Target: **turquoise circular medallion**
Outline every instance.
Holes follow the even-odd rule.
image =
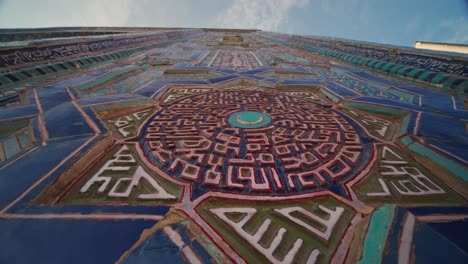
[[[237,112],[233,114],[229,117],[229,123],[233,126],[241,128],[259,128],[264,126],[270,123],[271,119],[268,115],[259,112],[249,111],[240,111],[242,112]]]

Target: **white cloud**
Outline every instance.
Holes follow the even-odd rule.
[[[468,43],[468,19],[465,17],[458,17],[460,18],[456,18],[442,21],[440,24],[441,27],[445,29],[451,30],[452,34],[449,38],[447,38],[446,42],[451,43]]]
[[[147,27],[145,26],[162,27],[189,27],[191,24],[186,22],[189,19],[195,20],[197,17],[190,13],[192,3],[187,0],[173,0],[169,1],[161,0],[145,0],[143,1],[132,1],[130,8],[130,14],[128,22],[128,26]]]
[[[291,11],[295,8],[304,7],[310,0],[232,0],[228,1],[208,0],[124,0],[46,0],[39,1],[27,0],[0,0],[2,7],[0,11],[0,27],[43,27],[66,26],[112,26],[116,27],[125,26],[185,27],[210,27],[233,28],[253,28],[272,31],[287,30],[289,26]]]
[[[415,32],[420,28],[422,19],[420,16],[415,16],[411,18],[406,25],[405,29],[405,33],[407,34],[411,34]]]
[[[115,26],[126,26],[128,21],[130,6],[130,0],[98,0],[100,1],[92,0],[80,0],[79,3],[83,4],[85,1],[86,11],[92,19],[90,22],[96,25]]]
[[[423,37],[423,41],[429,41],[449,43],[462,44],[468,44],[468,18],[464,17],[457,17],[453,18],[448,18],[442,21],[431,28]]]
[[[63,0],[59,1],[55,0],[32,1],[16,0],[13,1],[4,1],[0,10],[0,27],[41,27],[74,26],[126,26],[129,15],[130,0],[82,0],[78,1],[74,0]]]
[[[234,0],[231,6],[217,16],[214,26],[222,28],[239,28],[258,29],[270,31],[277,31],[282,26],[284,22],[287,22],[290,11],[292,8],[305,6],[310,1],[306,0]]]

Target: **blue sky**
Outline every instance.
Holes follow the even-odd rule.
[[[29,27],[77,26],[143,26],[166,27],[214,27],[237,28],[255,28],[270,31],[298,34],[335,37],[406,46],[412,46],[415,40],[468,44],[468,0],[292,0],[88,0],[0,0],[0,28]]]

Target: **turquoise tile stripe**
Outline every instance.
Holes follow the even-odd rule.
[[[374,65],[374,68],[379,68],[386,62],[382,61],[380,61]]]
[[[403,75],[405,71],[406,71],[412,67],[405,66],[401,68],[400,68],[397,73],[399,75]]]
[[[468,84],[464,77],[451,77],[446,74],[438,74],[435,72],[409,66],[400,65],[385,61],[370,59],[326,49],[313,47],[308,45],[289,42],[264,36],[260,36],[262,37],[284,45],[299,48],[340,59],[349,62],[349,63],[362,65],[394,74],[419,80],[435,84],[443,84],[442,89],[451,89],[464,94],[468,88]]]
[[[390,69],[391,68],[395,66],[395,64],[391,63],[386,63],[386,64],[382,69],[382,70],[389,71]]]
[[[390,227],[392,226],[393,219],[395,212],[395,205],[385,204],[385,205],[376,210],[372,215],[367,233],[365,238],[362,257],[358,263],[361,264],[378,263],[382,263],[382,257]]]
[[[431,82],[435,84],[440,84],[444,79],[450,77],[444,74],[440,74],[436,76],[432,79],[432,81]]]
[[[423,72],[423,70],[419,69],[413,69],[413,70],[409,72],[407,76],[410,77],[414,78],[415,76],[416,75],[421,72]]]
[[[194,36],[190,36],[186,37],[180,38],[170,40],[163,42],[140,47],[132,48],[121,51],[114,51],[107,54],[93,55],[88,57],[84,57],[77,59],[71,59],[64,62],[63,61],[53,64],[49,64],[41,65],[33,69],[32,77],[28,77],[21,75],[18,77],[19,81],[15,82],[10,81],[4,82],[3,79],[8,79],[0,75],[0,93],[2,90],[6,90],[12,85],[17,85],[21,83],[26,82],[34,81],[36,77],[44,78],[52,75],[61,74],[65,74],[71,70],[76,69],[70,64],[80,64],[81,67],[88,67],[92,65],[98,65],[99,63],[108,62],[112,60],[117,60],[132,54],[136,54],[156,47],[160,47],[164,46],[169,45],[177,41],[181,41],[188,40]],[[66,70],[56,65],[66,62],[69,66]],[[50,66],[59,70],[56,72],[52,71],[48,66]],[[42,70],[45,74],[40,73],[38,69]],[[14,72],[14,76],[15,75],[20,72]],[[97,60],[93,60],[94,57]],[[31,73],[32,70],[28,71]],[[4,73],[7,74],[12,74],[10,73]]]
[[[428,149],[422,145],[416,142],[409,146],[409,149],[414,152],[427,157],[433,161],[447,169],[465,181],[468,181],[468,174],[466,173],[466,169],[464,166],[457,163],[432,151]]]
[[[435,74],[435,72],[430,71],[426,71],[418,77],[418,79],[425,80],[426,80],[427,77],[432,74]]]

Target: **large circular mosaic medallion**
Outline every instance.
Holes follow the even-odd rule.
[[[370,161],[372,143],[368,141],[362,128],[347,116],[336,110],[315,103],[309,100],[278,93],[246,91],[213,91],[179,100],[161,109],[144,125],[141,144],[150,161],[170,176],[180,180],[192,182],[194,187],[193,194],[199,195],[211,190],[262,195],[267,194],[286,194],[315,191],[327,188],[335,190],[348,180],[357,176]]]

